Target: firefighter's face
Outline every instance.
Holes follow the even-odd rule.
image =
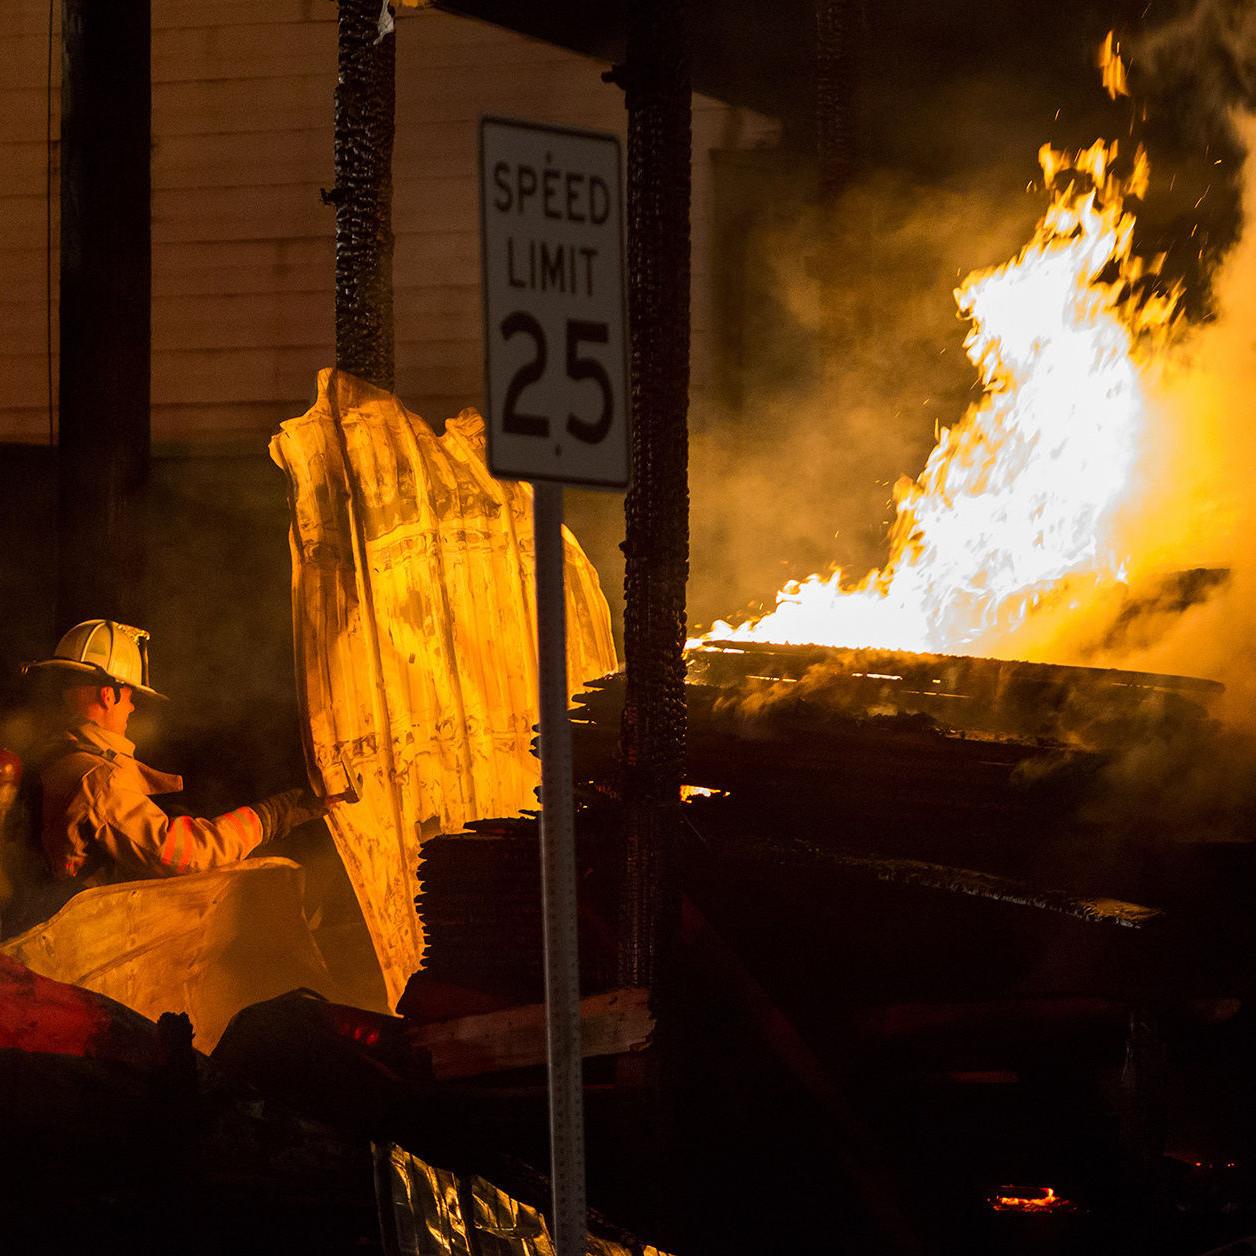
[[[129,718],[134,711],[133,691],[130,686],[123,685],[116,690],[112,688],[105,688],[100,691],[100,701],[104,711],[104,718],[99,721],[104,728],[119,735],[125,735]]]

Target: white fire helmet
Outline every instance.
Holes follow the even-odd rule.
[[[83,684],[93,683],[125,685],[142,694],[157,698],[166,697],[149,686],[148,648],[149,632],[108,619],[93,619],[75,625],[61,638],[51,658],[25,664],[22,669],[23,674],[40,671],[81,675]]]

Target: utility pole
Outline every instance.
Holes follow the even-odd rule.
[[[150,461],[151,260],[150,166],[151,134],[150,0],[62,0],[63,29],[60,226],[60,339],[58,471],[58,631],[89,617],[104,616],[138,624],[145,622],[145,499]]]

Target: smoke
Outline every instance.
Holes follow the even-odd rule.
[[[1179,132],[1199,146],[1210,146],[1220,134],[1232,133],[1231,112],[1235,107],[1256,107],[1256,11],[1247,0],[1197,0],[1174,17],[1151,28],[1133,42],[1137,95],[1145,88],[1157,101],[1172,99]]]
[[[1024,167],[987,172],[988,178],[925,183],[901,170],[871,171],[829,208],[800,207],[784,174],[776,205],[741,244],[742,340],[717,367],[723,391],[694,403],[691,462],[693,564],[689,594],[691,624],[706,625],[770,597],[785,581],[839,564],[860,574],[884,561],[894,480],[922,466],[942,424],[952,423],[967,406],[975,375],[963,352],[964,328],[949,293],[970,270],[1005,259],[1022,243],[1040,210],[1039,196],[990,197],[989,186],[1025,187],[1037,172],[1032,145],[1022,147]]]
[[[1132,577],[1136,580],[1171,571],[1203,567],[1229,569],[1230,577],[1212,594],[1165,621],[1157,640],[1119,643],[1113,648],[1093,650],[1091,662],[1202,675],[1225,681],[1230,693],[1224,708],[1234,719],[1255,723],[1251,698],[1256,697],[1256,516],[1248,481],[1256,462],[1256,435],[1250,421],[1250,400],[1256,387],[1256,344],[1250,330],[1256,321],[1256,157],[1248,156],[1243,175],[1243,229],[1236,244],[1215,274],[1212,295],[1214,318],[1188,330],[1177,347],[1150,377],[1151,426],[1138,480],[1140,487],[1122,526],[1123,546],[1133,557]],[[1236,116],[1232,123],[1237,139],[1256,152],[1256,119]]]

